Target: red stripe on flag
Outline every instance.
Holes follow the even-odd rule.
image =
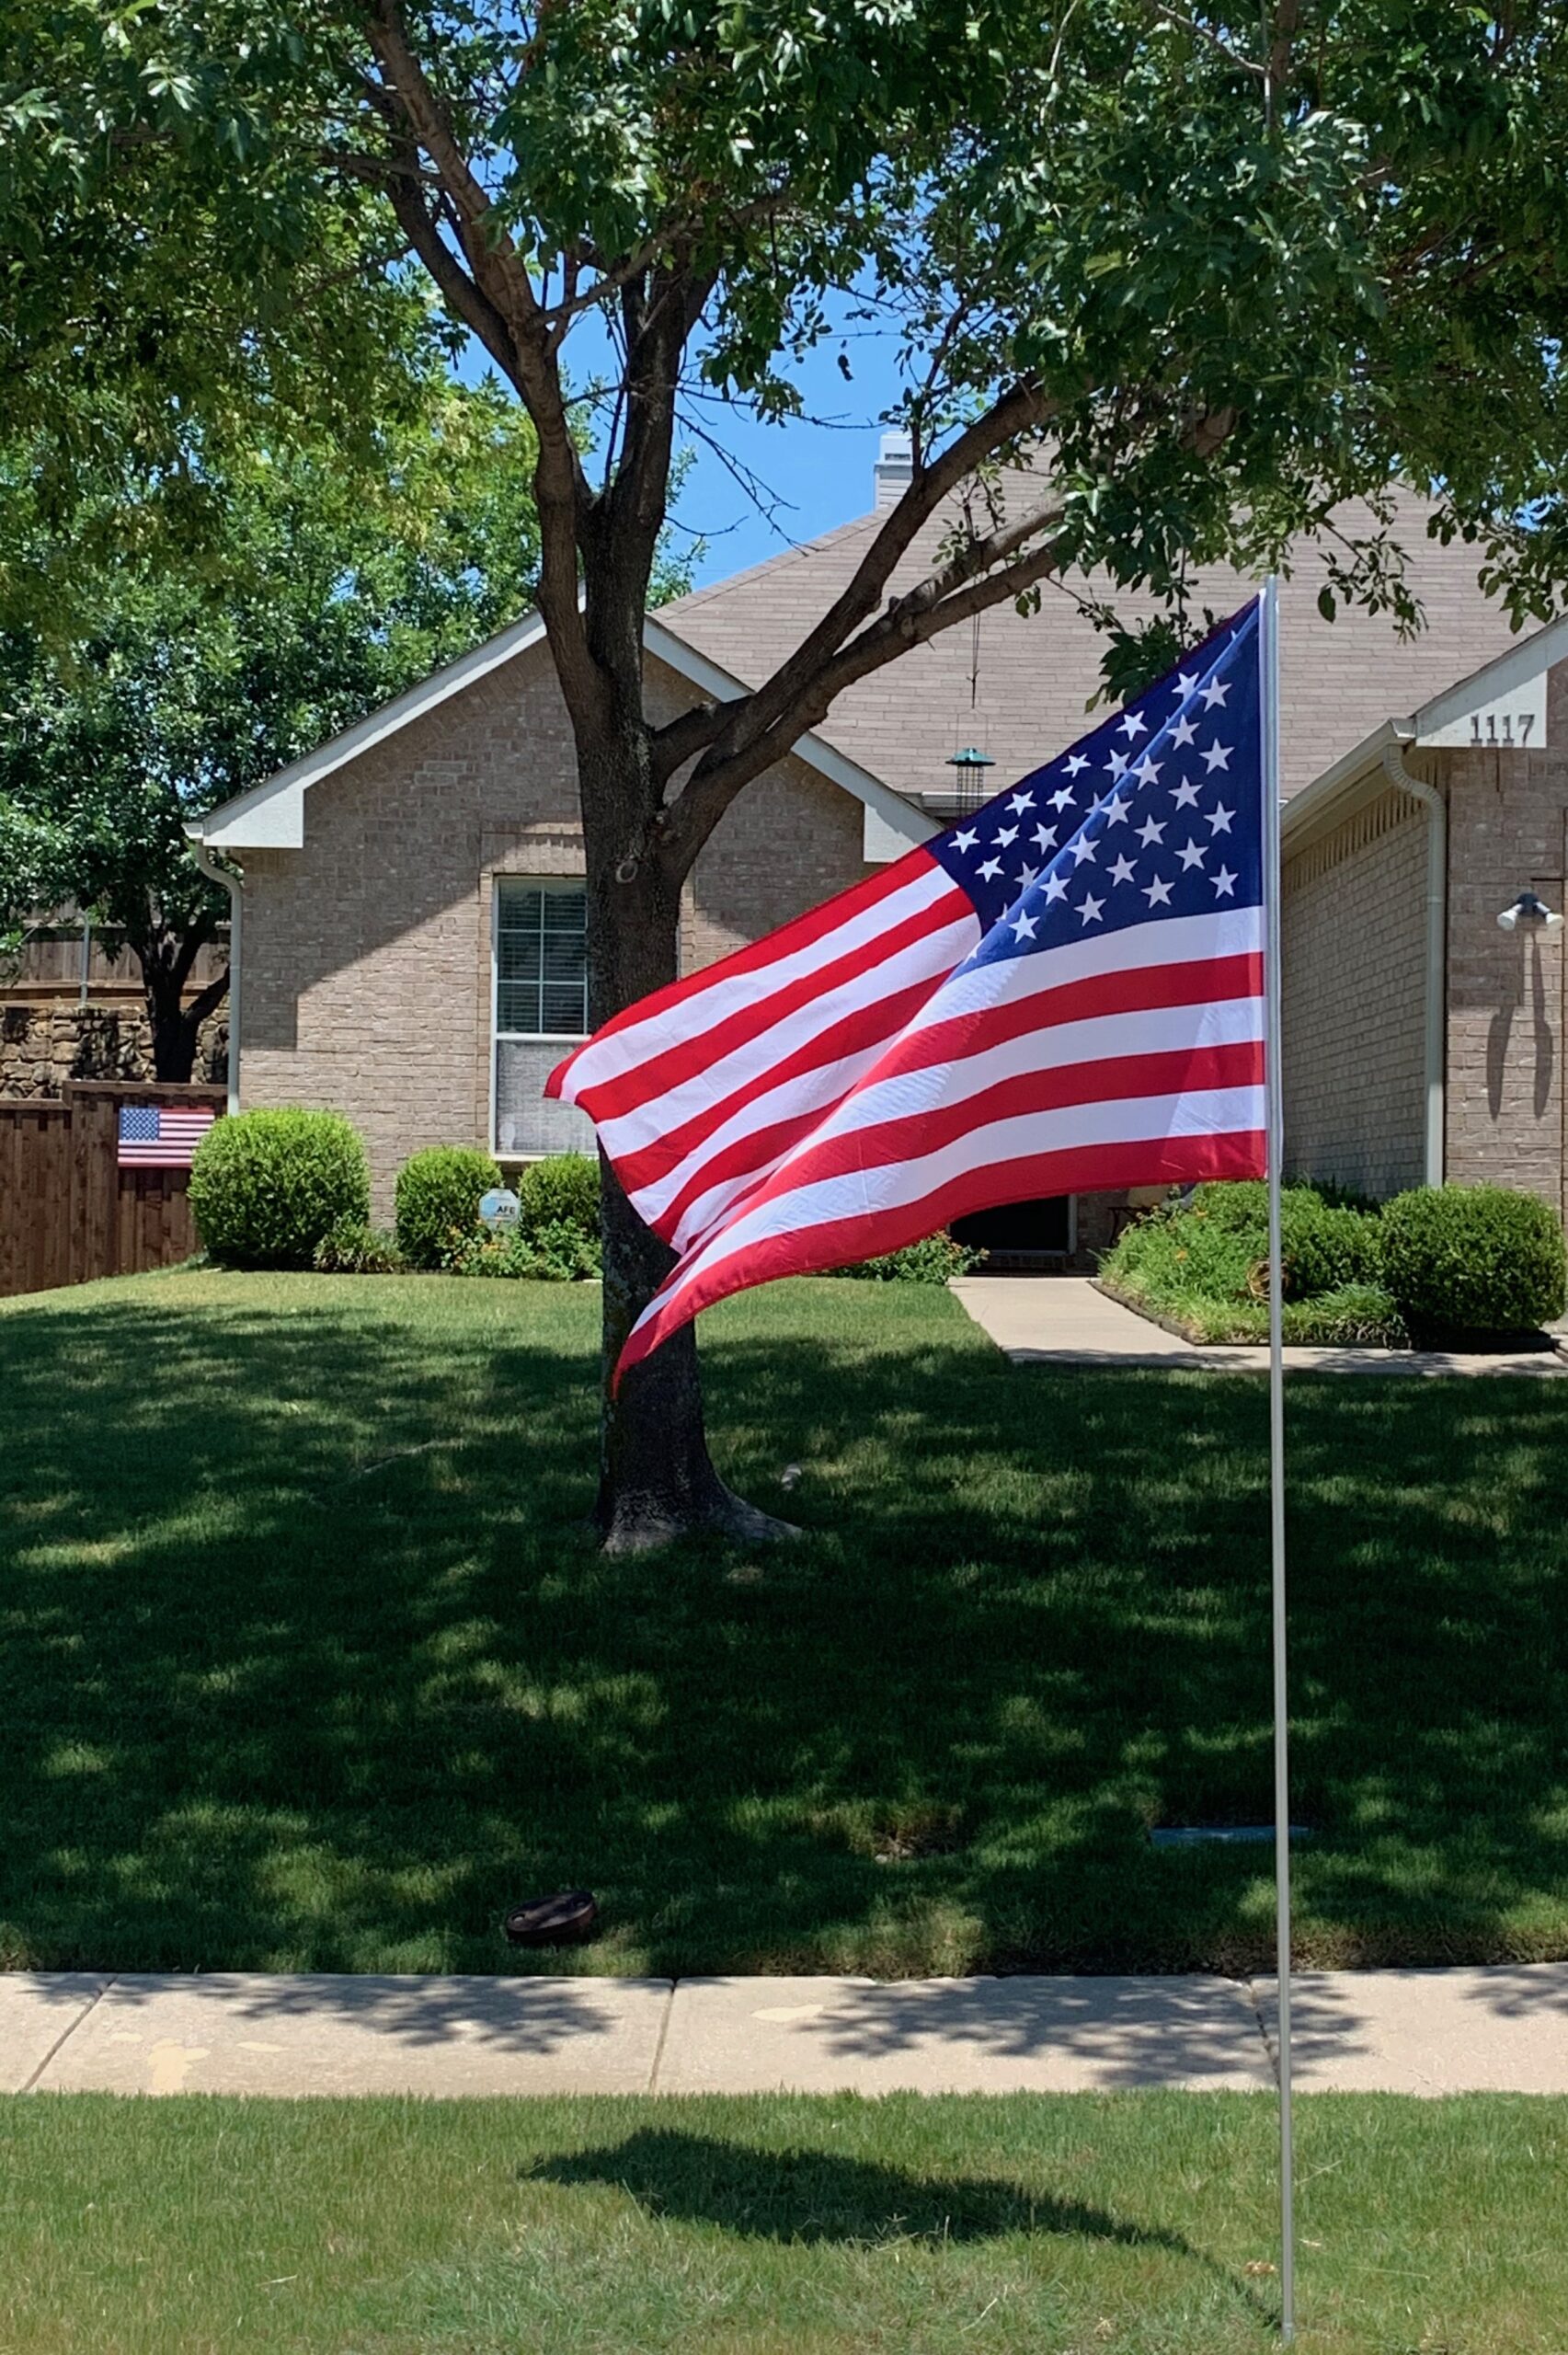
[[[910,948],[974,913],[967,895],[956,884],[888,929],[765,994],[730,1016],[668,1047],[625,1074],[584,1086],[574,1100],[596,1124],[624,1118],[643,1105],[663,1097],[723,1058],[761,1039],[783,1021],[837,988],[888,963]],[[923,993],[928,996],[944,977],[933,973]],[[601,1043],[602,1032],[588,1044]],[[563,1077],[565,1066],[551,1080]],[[707,969],[715,975],[724,968]]]
[[[642,998],[604,1024],[551,1074],[544,1093],[558,1098],[567,1074],[588,1048],[686,1003],[720,981],[757,971],[810,946],[906,884],[924,868],[935,868],[938,863],[919,845],[883,872],[850,888],[755,942]],[[954,886],[968,906],[967,895]]]
[[[846,1265],[917,1242],[954,1219],[1023,1200],[1131,1186],[1256,1178],[1265,1167],[1266,1136],[1259,1131],[1145,1141],[1121,1145],[1070,1149],[988,1166],[944,1185],[921,1201],[807,1227],[789,1235],[768,1237],[716,1265],[677,1298],[655,1308],[627,1340],[615,1371],[612,1388],[681,1325],[733,1292],[785,1276]]]

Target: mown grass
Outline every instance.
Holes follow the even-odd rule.
[[[716,1455],[740,1488],[806,1524],[805,1543],[748,1555],[700,1544],[639,1561],[604,1561],[589,1549],[596,1296],[590,1291],[425,1279],[244,1278],[196,1273],[133,1280],[8,1304],[0,1318],[0,1955],[12,1968],[655,1970],[1266,1968],[1274,1932],[1266,1850],[1152,1851],[1151,1824],[1265,1820],[1271,1800],[1264,1387],[1243,1377],[1011,1367],[940,1290],[826,1281],[769,1288],[708,1319],[707,1379]],[[1562,1384],[1500,1380],[1401,1384],[1293,1378],[1289,1398],[1296,1814],[1314,1830],[1298,1862],[1299,1956],[1317,1963],[1568,1957],[1568,1398]],[[520,1895],[587,1882],[601,1898],[604,1936],[578,1954],[513,1955],[497,1924]]]
[[[34,2097],[0,2103],[0,2341],[9,2355],[1250,2355],[1276,2344],[1275,2105],[1267,2097],[1146,2094],[1112,2097],[407,2102]],[[1536,2098],[1316,2097],[1299,2105],[1302,2355],[1556,2355],[1568,2306],[1568,2246],[1562,2230],[1568,2103]]]

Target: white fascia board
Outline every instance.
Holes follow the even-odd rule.
[[[863,856],[867,864],[886,864],[942,829],[931,818],[814,731],[796,739],[791,751],[827,780],[864,804]],[[732,701],[750,692],[744,683],[694,649],[650,615],[645,623],[645,649],[714,702]]]
[[[360,755],[370,751],[545,638],[544,625],[536,611],[338,735],[197,821],[192,835],[215,850],[300,849],[304,842],[304,797],[311,787]],[[924,814],[816,733],[807,732],[791,748],[807,764],[864,805],[864,855],[868,863],[884,863],[938,830]],[[645,623],[644,642],[647,651],[707,697],[723,703],[747,694],[747,686],[650,616]]]
[[[1410,722],[1417,744],[1453,748],[1475,743],[1529,750],[1546,743],[1546,676],[1554,664],[1568,656],[1568,617],[1545,626],[1422,706]]]
[[[242,795],[217,808],[200,821],[200,839],[218,849],[299,849],[304,841],[304,795],[311,787],[542,641],[545,626],[537,613],[530,613],[486,642]]]
[[[1287,802],[1282,820],[1282,845],[1288,846],[1331,815],[1342,814],[1360,786],[1381,770],[1383,752],[1391,745],[1443,750],[1477,743],[1527,750],[1546,741],[1546,679],[1552,666],[1568,658],[1568,616],[1545,626],[1426,703],[1407,718],[1390,718]]]

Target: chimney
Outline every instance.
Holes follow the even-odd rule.
[[[912,478],[912,449],[909,434],[901,431],[885,432],[881,438],[878,458],[874,468],[875,507],[878,512],[893,507]]]

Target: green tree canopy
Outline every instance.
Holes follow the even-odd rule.
[[[13,252],[0,377],[41,432],[109,437],[143,476],[156,475],[174,408],[209,414],[219,435],[257,398],[360,431],[426,327],[411,270],[489,356],[532,420],[542,610],[576,737],[584,821],[594,1012],[601,1019],[672,975],[681,881],[723,812],[845,688],[977,612],[1089,562],[1179,603],[1187,566],[1221,557],[1258,569],[1317,535],[1325,591],[1413,618],[1400,548],[1381,527],[1337,539],[1335,510],[1402,477],[1435,493],[1435,529],[1465,535],[1516,614],[1549,611],[1568,565],[1559,356],[1568,254],[1568,22],[1559,0],[1223,0],[1195,12],[1163,0],[335,0],[296,11],[236,0],[0,0],[1,242]],[[683,401],[694,389],[788,411],[791,362],[844,298],[871,306],[900,335],[914,475],[828,611],[749,693],[670,718],[644,707],[639,643]],[[757,1527],[715,1480],[703,1447],[693,1348],[674,1340],[635,1373],[606,1420],[602,1521],[613,1544],[701,1522]],[[608,1188],[604,1314],[611,1354],[669,1262]],[[563,373],[585,332],[617,354],[592,466],[576,436]],[[934,515],[952,523],[937,561],[912,580],[900,565]],[[1150,649],[1111,638],[1123,680]]]
[[[222,980],[189,1006],[182,997],[198,953],[227,912],[223,893],[195,869],[183,833],[187,820],[269,775],[512,620],[532,597],[538,559],[527,419],[493,382],[467,391],[436,371],[423,417],[383,430],[375,472],[344,465],[331,442],[239,452],[203,478],[211,517],[180,562],[106,562],[102,549],[116,531],[134,549],[139,519],[114,487],[78,492],[66,534],[55,524],[29,451],[0,460],[5,626],[0,626],[0,926],[15,935],[39,909],[69,903],[90,911],[122,938],[143,975],[160,1076],[188,1077],[199,1023],[223,997]]]

